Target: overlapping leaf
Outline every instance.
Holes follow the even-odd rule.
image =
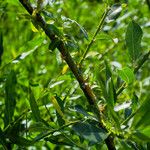
[[[92,121],[89,120],[88,122],[79,122],[73,125],[72,129],[76,132],[75,133],[87,140],[92,144],[99,143],[101,143],[107,138],[108,134],[107,132],[98,126],[98,122],[94,121],[90,120]]]

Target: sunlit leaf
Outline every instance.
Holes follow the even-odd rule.
[[[55,83],[50,83],[50,86],[48,87],[52,88],[65,82],[63,81],[65,80],[60,80],[62,81],[53,82]]]
[[[64,115],[60,105],[59,104],[59,103],[56,98],[56,97],[53,96],[51,99],[51,101],[54,106],[54,107],[61,117],[64,117]]]
[[[20,51],[27,51],[25,52],[24,52],[15,58],[12,62],[13,63],[17,63],[22,60],[24,59],[35,51],[42,43],[44,39],[43,37],[37,37],[33,39],[24,45],[20,48]]]
[[[123,110],[130,107],[131,106],[131,102],[125,102],[122,104],[118,105],[114,107],[114,111],[118,111]]]
[[[34,23],[31,23],[31,28],[33,32],[39,32],[38,28],[34,27],[36,26],[32,24]]]
[[[104,33],[100,33],[99,35],[98,33],[96,40],[104,40],[109,41],[107,40],[112,41],[113,41],[113,38],[108,34]]]
[[[66,22],[67,22],[67,21],[75,24],[79,27],[83,34],[86,39],[88,40],[88,35],[85,29],[76,21],[71,19],[64,16],[62,16],[62,20]]]
[[[129,84],[130,83],[134,81],[134,75],[133,70],[127,67],[125,68],[121,69],[123,70],[118,70],[118,74],[122,80],[123,80],[127,83]]]
[[[18,1],[16,0],[11,1],[13,0],[6,0],[6,2],[8,2],[10,4],[14,5],[18,5]]]
[[[119,17],[121,13],[122,9],[122,8],[121,4],[117,3],[117,4],[112,5],[108,14],[107,19],[106,17],[106,22],[108,22],[108,23],[113,21]]]
[[[65,65],[63,68],[61,73],[64,74],[66,73],[69,68],[68,65]]]

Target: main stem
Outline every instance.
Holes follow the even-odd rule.
[[[96,101],[96,97],[91,88],[87,82],[83,77],[82,73],[81,73],[73,59],[70,54],[68,50],[63,42],[64,41],[60,39],[53,33],[49,29],[45,21],[39,13],[37,13],[34,17],[39,26],[43,29],[45,33],[49,38],[51,41],[52,42],[57,41],[55,40],[60,40],[60,41],[57,47],[60,52],[61,53],[63,58],[66,62],[73,73],[75,77],[79,83],[80,87],[84,93],[93,111],[96,115],[100,123],[100,126],[104,128],[105,128],[103,124],[102,125],[102,121],[98,106]],[[31,16],[33,12],[33,9],[29,1],[25,0],[19,0],[20,2],[28,12]],[[115,150],[115,148],[113,140],[111,136],[108,136],[105,142],[109,150]]]

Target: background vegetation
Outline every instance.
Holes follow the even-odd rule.
[[[116,146],[111,149],[146,150],[150,149],[150,107],[149,103],[150,91],[150,78],[149,74],[150,66],[149,60],[150,30],[150,8],[149,1],[139,0],[122,0],[118,1],[106,0],[50,0],[44,5],[33,0],[30,0],[31,5],[34,9],[31,16],[18,0],[0,0],[0,105],[0,148],[7,149],[86,149],[90,149],[94,150],[99,149],[110,149],[111,144]],[[63,42],[79,69],[79,73],[85,80],[80,85],[71,70],[65,62],[66,58],[60,52],[60,42]],[[93,108],[88,98],[82,90],[88,82],[96,97],[96,101]],[[49,33],[56,36],[56,40],[49,39],[41,27],[41,25],[37,18],[36,14],[41,14],[48,26],[47,27]],[[100,119],[93,110],[99,108]],[[111,138],[111,142],[106,142]]]

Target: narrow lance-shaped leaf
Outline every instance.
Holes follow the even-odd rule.
[[[1,64],[1,59],[3,52],[4,47],[3,46],[3,36],[1,30],[0,31],[0,66]]]
[[[68,138],[68,136],[67,138],[65,134],[65,136],[62,134],[61,134],[54,136],[50,136],[47,138],[45,139],[48,141],[49,141],[54,144],[59,145],[63,145],[74,146],[74,142],[73,144],[72,139],[70,139],[71,137]]]
[[[54,95],[51,99],[51,100],[53,104],[53,105],[58,113],[61,117],[64,117],[63,110],[64,112],[63,108],[64,109],[62,105],[62,101],[61,103],[60,100],[56,95],[54,98]]]
[[[74,20],[71,19],[64,16],[62,16],[62,20],[65,22],[70,22],[76,24],[80,29],[86,39],[88,40],[88,35],[86,31],[79,23]]]
[[[109,78],[106,83],[106,88],[107,94],[106,101],[107,99],[107,103],[112,109],[114,106],[115,96],[113,83],[111,78]]]
[[[106,89],[105,87],[106,93],[105,98],[107,102],[107,105],[111,119],[113,119],[115,122],[116,127],[120,130],[120,125],[117,113],[114,111],[114,105],[116,101],[116,92],[113,81],[112,76],[112,72],[106,60],[105,59],[106,73],[106,83],[105,85]]]
[[[113,82],[111,70],[107,62],[108,61],[105,61],[106,71],[105,69],[106,73],[106,94],[107,92],[105,99],[106,97],[106,99],[108,103],[108,105],[111,105],[109,106],[113,108],[115,100],[116,100],[116,93]]]
[[[15,71],[12,70],[9,74],[6,80],[5,89],[6,94],[5,103],[5,109],[4,118],[5,126],[6,126],[12,121],[12,117],[13,117],[16,104],[16,93],[15,89],[17,81],[16,76],[16,75]]]
[[[65,124],[64,115],[63,114],[64,113],[64,103],[61,98],[56,95],[55,98],[57,100],[57,103],[58,103],[59,107],[56,109],[56,115],[57,115],[58,124],[61,126]],[[60,110],[59,110],[59,107],[60,107]],[[56,103],[55,106],[56,106]],[[53,101],[53,102],[55,102]],[[54,103],[53,103],[54,104]],[[62,113],[61,113],[62,112]]]
[[[24,52],[16,57],[13,61],[12,63],[17,63],[22,60],[26,58],[27,56],[31,54],[43,43],[44,37],[35,37],[35,38],[28,42],[23,45],[19,50],[20,51],[27,51],[25,52]]]
[[[132,21],[131,21],[128,26],[127,28],[126,35],[126,43],[130,57],[133,63],[134,62],[137,60],[141,53],[141,41],[143,33],[141,28],[136,22]]]
[[[150,115],[149,104],[149,99],[147,98],[143,103],[139,109],[137,111],[134,117],[132,125],[132,128],[136,129],[139,128],[144,128],[149,127],[150,129],[150,118],[149,120]]]
[[[108,23],[113,21],[117,19],[120,15],[121,14],[122,8],[121,4],[117,3],[117,4],[112,5],[108,14],[107,19],[106,17],[106,22],[108,22]]]
[[[143,103],[140,108],[136,111],[135,116],[134,116],[131,128],[131,136],[139,140],[144,141],[150,141],[150,121],[149,117],[150,119],[149,103],[149,99],[147,98]]]
[[[32,112],[33,116],[37,122],[43,121],[42,120],[40,114],[40,112],[37,104],[35,98],[31,89],[29,87],[29,101]]]

